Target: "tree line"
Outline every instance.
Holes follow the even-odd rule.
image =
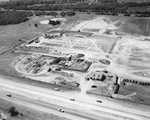
[[[0,11],[0,25],[16,24],[18,24],[29,20],[31,16],[32,18],[33,14],[31,11],[18,11],[12,10],[14,11]],[[46,12],[44,11],[34,11],[34,13],[36,16],[47,15],[51,15],[56,17],[58,14],[57,12],[51,11]],[[63,11],[59,14],[63,17],[70,16],[74,16],[76,13],[73,11],[65,12]]]
[[[132,7],[149,6],[150,6],[150,2],[144,3],[136,3],[132,2],[128,3],[104,3],[100,4],[96,3],[90,4],[82,2],[77,3],[73,4],[56,4],[55,1],[41,1],[37,0],[33,1],[34,0],[30,0],[26,1],[18,1],[8,2],[0,5],[1,8],[17,10],[33,10],[38,11],[36,10],[45,11],[61,11],[63,10],[68,11],[72,10],[73,11],[86,12],[91,11],[91,12],[108,13],[128,13],[128,9]],[[150,14],[150,13],[146,11],[142,11],[142,12],[136,14]],[[135,13],[137,12],[136,10]],[[74,3],[73,1],[72,3]]]
[[[32,12],[27,12],[23,11],[25,12],[21,11],[23,12],[15,11],[0,11],[0,25],[15,24],[21,23],[26,21],[30,19],[28,18],[33,15]]]
[[[117,3],[112,3],[94,4],[96,3],[91,4],[85,3],[67,4],[56,4],[51,1],[46,3],[41,1],[40,3],[38,0],[30,0],[26,1],[18,1],[8,2],[0,4],[0,8],[2,8],[7,11],[0,11],[0,25],[15,24],[16,24],[27,21],[33,14],[31,11],[32,10],[36,16],[45,15],[50,15],[55,16],[59,14],[56,11],[62,11],[60,14],[63,17],[76,15],[76,11],[79,12],[88,12],[86,13],[94,12],[95,14],[102,15],[118,15],[119,13],[123,13],[125,17],[126,16],[130,16],[132,14],[135,14],[135,16],[140,17],[150,17],[150,11],[134,11],[134,13],[131,13],[131,11],[129,11],[129,8],[136,7],[144,6],[146,7],[150,6],[150,2],[148,3],[127,3],[123,4]],[[23,11],[16,11],[18,10],[25,10]]]
[[[142,81],[144,82],[134,80],[128,79],[124,79],[123,81],[123,85],[125,83],[129,83],[138,84],[144,86],[150,86],[150,83],[148,82],[146,82]]]

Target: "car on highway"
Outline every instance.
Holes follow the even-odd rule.
[[[12,97],[12,95],[10,94],[8,94],[5,96]]]
[[[100,100],[96,100],[96,102],[102,103],[102,101]]]
[[[75,101],[75,99],[73,98],[71,98],[68,100]]]
[[[55,91],[60,91],[60,89],[58,88],[54,88]]]
[[[64,113],[64,110],[60,108],[59,107],[58,111]]]

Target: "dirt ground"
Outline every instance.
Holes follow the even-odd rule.
[[[15,71],[14,66],[12,66],[12,62],[21,54],[19,53],[11,53],[11,51],[13,47],[23,43],[23,41],[19,41],[20,39],[24,39],[29,40],[34,37],[38,35],[44,31],[45,31],[52,28],[52,26],[50,25],[46,25],[40,24],[40,21],[47,19],[49,19],[53,17],[51,16],[46,16],[42,17],[35,17],[26,22],[15,25],[11,25],[1,26],[0,29],[0,74],[4,77],[9,77],[9,79],[15,80],[29,84],[33,83],[32,84],[41,86],[45,87],[46,85],[48,89],[50,85],[45,83],[42,83],[23,78],[20,74]],[[59,87],[61,86],[51,85],[51,89],[54,89],[55,87]],[[39,25],[37,26],[39,27],[35,27],[35,24]],[[70,88],[63,89],[66,90]],[[19,78],[20,79],[15,79],[15,78]]]
[[[48,83],[40,82],[41,81],[32,80],[28,78],[26,78],[24,77],[15,70],[13,61],[21,54],[19,53],[12,53],[9,51],[2,55],[0,55],[0,76],[5,78],[8,79],[19,82],[27,84],[31,84],[37,86],[45,88],[52,89],[54,90],[55,88],[59,88],[61,92],[62,91],[73,91],[71,90],[79,91],[79,88],[70,86],[69,85],[65,86],[56,85]]]

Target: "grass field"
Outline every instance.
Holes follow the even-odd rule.
[[[122,32],[120,31],[125,32],[131,34],[136,34],[140,35],[149,36],[150,34],[150,22],[149,18],[144,18],[140,17],[142,18],[137,17],[133,17],[117,16],[107,16],[110,17],[112,21],[121,20],[125,21],[125,24],[119,29],[116,31]]]
[[[46,113],[42,112],[43,111],[38,111],[34,109],[25,107],[25,106],[18,105],[14,103],[6,101],[2,99],[0,99],[0,113],[4,113],[7,117],[7,120],[69,120],[69,119],[62,117],[60,117],[56,115],[49,113],[50,114]],[[8,114],[8,109],[11,107],[14,106],[18,112],[24,114],[22,115],[23,116],[19,115],[15,117],[11,117],[9,113]]]
[[[133,101],[137,102],[138,103],[147,104],[145,105],[150,105],[150,100],[149,102],[150,98],[150,95],[149,97],[150,93],[150,88],[145,86],[145,87],[137,85],[131,84],[127,84],[129,85],[121,85],[120,89],[118,94],[125,95],[131,94],[135,92],[137,94],[132,97]]]
[[[17,40],[21,39],[30,39],[35,36],[48,29],[52,28],[52,26],[50,25],[43,25],[39,23],[42,19],[46,19],[44,18],[35,17],[35,18],[29,20],[29,21],[15,25],[10,25],[0,26],[0,51],[1,49],[0,53],[1,53],[9,49],[10,48],[15,46],[21,43],[22,42]],[[35,24],[38,24],[38,27],[35,27]]]

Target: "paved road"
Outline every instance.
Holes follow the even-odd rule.
[[[1,98],[6,100],[12,102],[23,105],[23,106],[28,107],[35,109],[40,110],[44,112],[51,113],[53,113],[60,116],[64,117],[68,116],[66,117],[71,118],[77,120],[77,119],[80,120],[99,120],[99,119],[103,120],[107,120],[108,119],[101,117],[101,118],[94,116],[90,116],[92,115],[85,114],[81,112],[73,111],[70,109],[64,108],[60,106],[51,104],[50,103],[46,103],[34,100],[28,99],[24,97],[19,96],[14,94],[10,94],[13,96],[11,97],[7,97],[6,95],[6,91],[1,91],[0,94],[1,94],[0,97]],[[64,113],[58,112],[58,108],[61,108],[65,110],[65,112]]]
[[[110,120],[117,119],[119,120],[124,119],[132,119],[149,120],[150,116],[149,112],[142,111],[124,107],[123,106],[117,107],[111,106],[110,103],[103,104],[103,102],[101,106],[97,104],[94,104],[92,98],[91,100],[87,98],[83,99],[79,99],[79,98],[75,101],[70,101],[69,99],[70,95],[60,92],[53,91],[28,85],[22,84],[23,83],[18,83],[4,79],[0,79],[0,90],[9,93],[13,94],[12,98],[3,97],[7,95],[0,95],[2,98],[15,102],[22,104],[28,105],[30,107],[36,108],[40,108],[40,110],[45,111],[49,109],[48,111],[52,110],[56,112],[58,108],[63,108],[65,111],[65,113],[60,115],[67,117],[76,119],[76,117],[80,117],[80,120],[84,119],[88,119],[92,120],[92,119],[96,120],[103,119],[112,119]],[[59,113],[54,113],[57,114]]]

